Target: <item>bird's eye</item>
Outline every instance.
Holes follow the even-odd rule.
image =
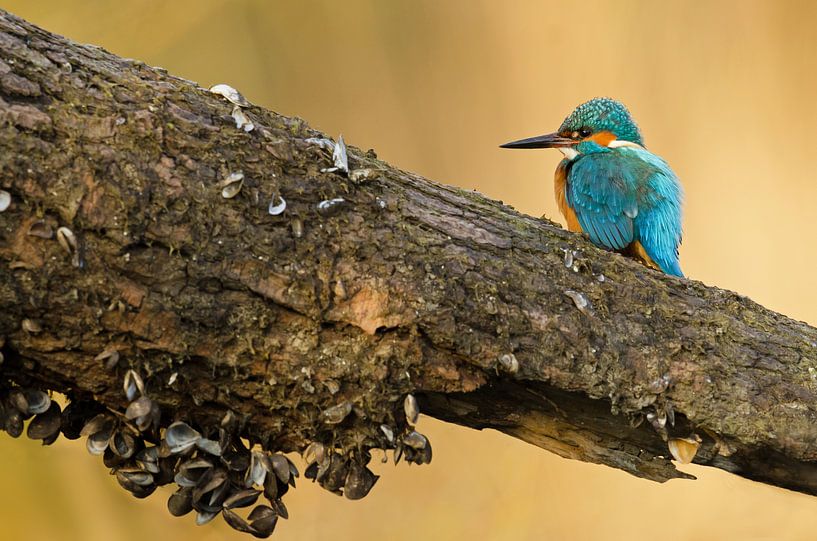
[[[579,131],[579,135],[584,138],[585,138],[591,135],[592,131],[590,128],[586,127],[582,127]]]

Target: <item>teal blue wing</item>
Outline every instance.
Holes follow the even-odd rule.
[[[642,149],[621,148],[623,152],[638,157],[651,166],[651,172],[643,181],[644,188],[639,190],[638,206],[639,213],[635,220],[636,237],[652,260],[666,273],[677,276],[684,276],[680,267],[678,250],[682,240],[682,219],[681,208],[683,197],[681,185],[674,173],[662,159]]]
[[[635,240],[634,219],[638,212],[635,185],[631,170],[619,155],[610,152],[585,155],[577,160],[569,169],[566,198],[568,203],[575,212],[580,225],[593,243],[614,250],[622,250]]]
[[[624,147],[612,151],[587,154],[576,160],[568,173],[567,199],[583,230],[595,244],[614,250],[622,250],[633,242],[639,242],[650,257],[665,273],[683,277],[678,260],[678,250],[681,240],[681,208],[682,192],[677,178],[665,162],[644,149]]]

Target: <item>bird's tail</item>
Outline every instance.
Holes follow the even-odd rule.
[[[677,258],[667,261],[661,262],[660,266],[663,271],[667,274],[680,277],[685,277],[681,269],[680,264]]]

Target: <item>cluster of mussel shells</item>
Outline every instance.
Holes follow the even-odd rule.
[[[44,445],[50,445],[58,438],[62,430],[66,430],[67,435],[71,433],[71,426],[73,419],[72,410],[61,411],[60,405],[53,401],[47,393],[36,389],[15,387],[9,390],[0,401],[0,427],[15,439],[24,432],[24,422],[30,419],[26,432],[29,438],[42,441]]]
[[[213,438],[208,438],[185,422],[177,421],[159,431],[160,443],[148,446],[136,427],[108,412],[99,414],[88,421],[82,429],[90,453],[103,455],[103,462],[110,468],[121,486],[139,499],[150,495],[158,486],[175,483],[179,489],[168,499],[168,510],[176,517],[195,511],[197,525],[206,524],[220,514],[233,529],[263,538],[272,534],[279,517],[289,518],[281,498],[295,482],[298,472],[293,463],[282,454],[270,454],[259,449],[249,449],[241,439],[231,437],[229,413]],[[245,519],[236,511],[255,505],[262,493],[271,505],[256,505]]]
[[[165,427],[160,426],[161,416],[158,405],[146,395],[144,383],[137,372],[130,370],[125,375],[123,387],[129,404],[123,416],[107,411],[94,415],[82,426],[81,435],[86,437],[86,445],[90,453],[103,456],[103,461],[123,488],[139,498],[147,497],[159,486],[175,483],[178,488],[168,499],[168,510],[175,516],[182,516],[195,511],[197,525],[206,524],[220,514],[232,528],[264,539],[271,535],[279,518],[288,518],[288,512],[281,498],[295,482],[298,472],[294,464],[282,454],[272,454],[258,448],[251,448],[237,436],[238,424],[234,415],[228,411],[219,425],[206,434],[182,420],[177,420]],[[253,507],[245,517],[239,514],[240,509]],[[270,504],[256,504],[262,494]]]
[[[206,524],[220,514],[233,529],[261,538],[271,536],[279,518],[289,518],[282,498],[300,475],[295,465],[284,455],[249,446],[239,436],[238,423],[234,414],[228,410],[218,426],[205,432],[180,419],[162,427],[160,407],[146,395],[144,382],[136,371],[128,370],[124,378],[124,391],[129,403],[124,413],[113,412],[95,401],[73,400],[64,409],[45,392],[36,389],[17,387],[0,391],[0,428],[17,438],[24,432],[24,422],[30,419],[26,432],[29,437],[50,445],[62,434],[69,439],[85,437],[87,450],[94,455],[100,455],[120,485],[137,498],[148,497],[159,486],[175,483],[178,487],[166,503],[172,516],[182,516],[194,512],[197,525]],[[343,452],[314,441],[305,450],[303,456],[307,464],[305,475],[327,490],[354,500],[366,497],[379,478],[367,466],[371,459],[368,449]],[[422,464],[431,462],[431,446],[427,438],[413,429],[419,413],[414,397],[409,394],[404,405],[409,424],[399,437],[386,424],[380,427],[394,453],[395,464],[402,458],[411,463]],[[268,504],[257,503],[263,494]],[[239,512],[245,508],[252,508],[247,514]]]
[[[120,485],[137,498],[148,497],[159,486],[175,483],[178,488],[170,497],[167,504],[171,515],[182,516],[194,511],[198,525],[207,523],[220,514],[233,529],[261,538],[271,536],[279,518],[289,518],[282,499],[299,475],[297,468],[286,456],[250,447],[238,436],[238,424],[232,412],[228,412],[217,427],[206,435],[186,422],[178,420],[165,427],[160,426],[161,416],[158,405],[146,395],[143,381],[135,371],[129,370],[124,377],[124,388],[129,404],[124,414],[109,410],[95,401],[72,400],[64,410],[45,392],[35,389],[16,387],[0,390],[0,428],[17,438],[24,432],[25,421],[30,420],[26,432],[29,437],[50,445],[62,434],[69,439],[85,437],[87,450],[94,455],[100,455]],[[269,504],[257,504],[262,494]],[[247,514],[241,513],[244,508],[252,508]]]
[[[336,452],[320,443],[314,441],[305,450],[303,456],[308,465],[304,473],[305,477],[319,483],[320,486],[329,491],[346,497],[353,500],[361,499],[367,495],[379,478],[366,466],[371,458],[368,451],[355,454],[345,454]]]
[[[175,483],[179,489],[168,499],[168,510],[175,516],[182,516],[195,511],[197,525],[207,524],[220,513],[229,525],[235,529],[262,538],[270,536],[279,517],[287,518],[288,514],[281,498],[294,483],[298,473],[294,465],[283,455],[248,449],[241,439],[230,437],[231,431],[222,425],[211,440],[185,422],[177,421],[160,430],[161,437],[159,445],[148,445],[133,426],[110,413],[101,413],[87,422],[81,433],[87,437],[87,448],[93,454],[102,454],[105,465],[110,467],[120,485],[140,499],[151,494],[158,486]],[[245,519],[236,512],[240,509],[253,506],[262,494],[269,500],[270,505],[257,505]]]
[[[316,441],[308,445],[303,454],[307,466],[304,473],[305,477],[312,480],[327,490],[354,500],[363,498],[369,493],[379,478],[367,466],[371,459],[369,449],[355,449],[350,452],[341,452]],[[417,464],[429,464],[432,458],[432,449],[428,438],[414,429],[420,413],[416,398],[411,394],[407,394],[403,404],[406,421],[402,435],[397,435],[389,425],[380,425],[380,430],[387,443],[382,448],[394,448],[394,463],[397,464],[402,458],[407,462]],[[352,409],[348,403],[323,411],[324,423],[337,424],[343,421]],[[384,456],[384,462],[388,459]]]

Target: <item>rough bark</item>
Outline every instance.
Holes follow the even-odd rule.
[[[384,423],[398,434],[410,429],[403,412],[403,397],[415,392],[425,413],[472,428],[495,428],[566,457],[604,464],[659,482],[682,475],[668,458],[667,439],[698,435],[703,441],[694,461],[774,485],[817,495],[817,330],[770,311],[737,294],[655,272],[621,256],[605,252],[548,221],[526,216],[475,193],[437,184],[379,161],[374,154],[349,147],[350,174],[321,171],[332,166],[331,153],[308,139],[323,136],[303,123],[250,105],[245,111],[256,127],[250,133],[236,128],[230,103],[191,82],[90,46],[77,45],[0,11],[0,186],[11,194],[11,206],[0,215],[0,312],[1,380],[59,391],[74,399],[91,398],[118,412],[127,406],[120,382],[128,366],[141,372],[166,421],[183,417],[207,426],[230,409],[247,421],[243,434],[273,450],[296,451],[316,440],[344,451],[393,447],[379,427]],[[79,252],[72,258],[57,241],[28,234],[37,220],[75,233]],[[221,197],[221,181],[237,170],[244,173],[243,189],[232,200]],[[339,424],[327,424],[326,410],[348,404],[353,411]],[[95,356],[111,348],[119,351],[121,362],[110,371]],[[270,216],[267,203],[283,196],[285,212]]]

